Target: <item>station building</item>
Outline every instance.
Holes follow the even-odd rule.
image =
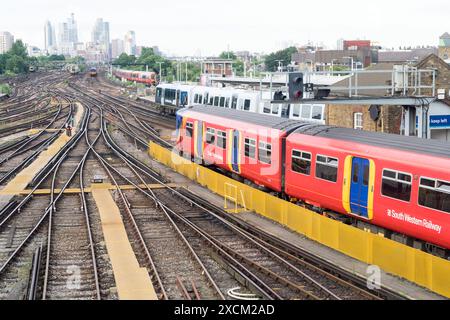
[[[430,89],[422,89],[421,95],[436,96],[437,100],[428,106],[427,117],[423,133],[419,133],[419,111],[414,107],[386,105],[341,105],[327,104],[325,109],[326,123],[332,125],[370,131],[417,136],[430,139],[435,139],[450,142],[450,65],[433,53],[414,66],[418,69],[428,69],[437,71],[434,79],[436,91],[434,92]],[[362,87],[370,82],[371,85],[389,85],[392,81],[390,73],[376,73],[372,74],[360,74],[358,82]],[[364,96],[390,96],[390,93],[382,90],[361,91],[358,93]],[[379,63],[368,68],[367,70],[392,70],[394,63]],[[433,79],[430,72],[430,76],[425,76],[421,80],[424,85],[432,85]],[[336,86],[348,86],[349,78],[336,84]]]

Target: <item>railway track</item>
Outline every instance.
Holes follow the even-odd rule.
[[[229,289],[240,287],[239,292],[255,299],[310,299],[314,300],[381,299],[398,297],[386,291],[371,291],[344,272],[313,258],[293,247],[233,218],[184,189],[170,186],[169,181],[151,168],[146,151],[148,140],[153,140],[168,147],[172,145],[162,139],[152,123],[157,123],[157,117],[141,110],[139,106],[111,96],[88,92],[78,82],[64,89],[55,83],[54,95],[81,102],[85,109],[85,114],[74,137],[34,179],[30,193],[20,198],[0,212],[0,298],[23,297],[31,299],[117,299],[114,277],[104,242],[99,214],[92,196],[85,190],[96,177],[114,186],[113,196],[121,212],[127,233],[140,265],[146,268],[160,299],[230,299]],[[36,151],[35,142],[24,140],[9,150]],[[48,194],[34,195],[36,189],[48,189]],[[42,134],[40,138],[45,141],[50,136]],[[120,187],[126,185],[131,186],[124,191]]]

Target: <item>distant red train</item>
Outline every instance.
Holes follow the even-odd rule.
[[[276,193],[281,197],[300,203],[316,211],[372,231],[443,257],[449,257],[450,239],[450,146],[445,143],[409,137],[333,127],[228,109],[197,106],[182,109],[177,112],[177,148],[183,156],[200,159],[206,164],[213,165],[246,181]]]
[[[156,84],[156,72],[135,71],[119,69],[114,69],[113,72],[114,76],[115,76],[120,79],[125,79],[132,82],[142,83],[148,86],[151,86]]]

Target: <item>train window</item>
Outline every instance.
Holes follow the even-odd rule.
[[[381,191],[382,195],[392,198],[404,201],[410,201],[411,189],[411,175],[409,174],[387,169],[384,169],[383,172],[382,183],[382,187]]]
[[[422,206],[441,211],[448,213],[450,213],[450,182],[432,179],[425,178],[421,178],[420,182],[419,191],[419,204]]]
[[[192,137],[193,135],[193,123],[189,122],[187,122],[186,125],[186,136],[188,137]]]
[[[159,101],[160,103],[161,99],[160,101],[162,94],[162,88],[157,88],[156,92],[156,96],[157,102]]]
[[[245,99],[244,104],[244,106],[243,110],[248,111],[250,110],[250,106],[251,100],[249,99]]]
[[[322,110],[323,110],[322,106],[315,105],[312,109],[312,119],[318,120],[322,120]]]
[[[244,142],[245,150],[245,156],[251,158],[255,159],[256,157],[256,140],[248,138],[245,138]]]
[[[208,99],[209,95],[210,94],[206,93],[204,99],[203,104],[206,105],[208,104]]]
[[[271,105],[267,103],[268,104],[264,104],[263,111],[265,113],[269,114],[271,111]]]
[[[199,103],[201,100],[200,101],[199,96],[200,95],[196,94],[194,96],[194,103]]]
[[[278,104],[274,104],[272,107],[272,114],[278,114],[279,109],[279,105]]]
[[[206,143],[209,144],[214,144],[215,140],[215,130],[211,128],[207,128],[206,137]]]
[[[228,96],[225,101],[225,107],[228,108],[230,107],[230,99]]]
[[[225,97],[220,97],[220,105],[219,103],[220,107],[225,107]]]
[[[199,95],[198,103],[201,104],[203,103],[203,96],[201,95]]]
[[[237,104],[238,98],[235,96],[232,97],[232,101],[231,108],[233,109],[237,109]]]
[[[295,117],[299,117],[300,115],[300,109],[301,105],[294,105],[293,108],[293,116]]]
[[[174,100],[176,96],[176,91],[173,89],[166,89],[164,93],[165,95],[165,99],[172,100]]]
[[[364,186],[368,186],[370,170],[369,171],[369,166],[365,166],[364,168],[363,177],[363,184]]]
[[[317,178],[333,182],[337,182],[338,168],[338,159],[336,158],[325,156],[318,155],[316,159],[316,176]]]
[[[301,118],[306,119],[310,119],[311,115],[311,105],[302,105],[302,107]]]
[[[358,183],[359,177],[359,163],[355,162],[354,164],[353,162],[353,169],[352,167],[353,175],[352,179],[353,183]]]
[[[209,101],[209,105],[213,105],[213,99],[215,98],[211,97],[210,97]]]
[[[217,130],[217,146],[223,149],[226,149],[226,132]]]
[[[311,167],[311,153],[296,150],[292,150],[292,171],[306,175],[310,175]]]
[[[219,97],[217,96],[215,97],[214,98],[214,106],[219,106]]]
[[[262,142],[259,142],[258,154],[258,158],[260,162],[268,164],[271,164],[271,144],[264,142],[260,141]]]

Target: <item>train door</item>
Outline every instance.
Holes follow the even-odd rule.
[[[233,109],[237,109],[238,96],[234,94],[232,96],[231,108]]]
[[[238,173],[240,172],[239,167],[239,159],[240,155],[239,150],[239,139],[240,137],[239,132],[238,130],[234,130],[232,140],[233,138],[232,149],[232,170]]]
[[[194,154],[194,158],[201,159],[203,159],[203,121],[195,121],[194,126],[194,134],[192,138],[192,142],[191,145],[193,146]]]
[[[176,129],[177,143],[181,142],[181,137],[183,133],[182,130],[183,129],[182,126],[183,119],[182,116],[177,114],[176,117]]]
[[[156,94],[155,101],[156,103],[163,104],[162,101],[163,103],[163,88],[157,88],[156,90]]]
[[[175,101],[174,102],[176,107],[179,107],[180,103],[179,105],[180,90],[176,90],[175,99]]]
[[[351,180],[350,189],[350,205],[351,213],[358,215],[362,217],[368,218],[369,187],[370,161],[367,159],[355,157],[352,160]]]
[[[181,91],[180,94],[179,105],[184,107],[188,105],[188,92],[184,91]]]

